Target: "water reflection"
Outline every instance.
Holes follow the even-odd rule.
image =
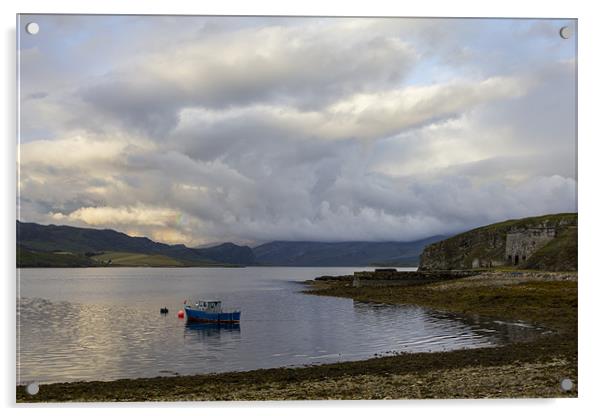
[[[409,352],[416,352],[419,346],[426,346],[428,351],[446,350],[464,346],[465,341],[473,342],[479,338],[479,346],[498,345],[516,342],[530,341],[546,330],[521,321],[501,321],[476,315],[467,315],[443,312],[424,308],[412,305],[391,305],[354,301],[354,312],[367,316],[375,324],[383,321],[387,323],[383,329],[393,336],[400,332],[411,335],[412,341],[401,343],[400,348]],[[425,337],[416,337],[416,334],[423,334]]]
[[[191,374],[246,370],[363,359],[393,351],[419,352],[481,347],[527,339],[541,331],[527,325],[442,313],[414,306],[391,306],[360,302],[339,298],[313,296],[300,293],[303,287],[283,280],[267,279],[264,273],[305,278],[309,272],[315,275],[333,273],[290,269],[244,271],[236,281],[231,270],[198,270],[170,271],[176,277],[164,276],[165,270],[145,269],[148,278],[137,270],[137,278],[131,278],[124,269],[103,269],[104,274],[113,273],[111,289],[116,291],[117,302],[108,294],[102,299],[80,297],[87,290],[95,290],[108,277],[67,278],[65,285],[56,283],[59,278],[53,274],[54,283],[49,286],[47,280],[27,281],[27,293],[42,295],[21,298],[19,304],[20,343],[18,353],[18,381],[56,382],[82,380],[108,380],[120,378],[149,377],[165,374]],[[239,305],[243,311],[241,324],[186,323],[174,313],[161,315],[158,307],[167,306],[171,311],[178,310],[184,297],[182,292],[221,299],[228,305]],[[119,297],[124,293],[137,293],[133,301],[124,303]],[[63,287],[60,299],[53,299],[55,285]],[[153,282],[159,282],[164,294],[159,297]],[[177,285],[164,284],[162,279],[177,281]],[[66,269],[68,273],[77,274],[77,270]],[[230,278],[228,288],[223,281]],[[211,286],[219,289],[211,293]]]
[[[199,323],[187,322],[185,325],[185,332],[186,336],[197,336],[202,339],[207,338],[212,338],[219,337],[225,333],[236,333],[240,334],[240,324],[216,323]]]

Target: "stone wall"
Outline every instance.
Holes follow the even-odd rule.
[[[539,249],[556,237],[556,229],[552,228],[538,227],[506,233],[505,264],[517,266],[524,263]]]
[[[430,272],[408,271],[398,271],[394,269],[378,270],[372,271],[366,271],[356,272],[352,275],[332,276],[321,276],[314,279],[317,281],[330,281],[347,282],[345,285],[355,287],[378,287],[403,286],[441,282],[475,275],[478,272],[464,270],[434,271]]]

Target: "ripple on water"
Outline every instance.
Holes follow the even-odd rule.
[[[128,271],[116,269],[102,271],[113,275],[81,279],[67,278],[62,287],[57,277],[50,283],[40,278],[30,283],[22,273],[21,281],[28,285],[26,292],[39,295],[21,298],[19,304],[20,345],[18,360],[19,380],[47,382],[147,377],[169,374],[188,374],[248,370],[258,368],[291,366],[369,358],[379,354],[451,350],[495,345],[531,336],[538,330],[523,323],[515,325],[441,313],[414,306],[396,306],[355,302],[348,299],[312,296],[300,293],[302,286],[283,281],[265,279],[263,273],[276,275],[277,270],[251,269],[237,273],[256,273],[262,280],[254,286],[250,275],[239,279],[232,270],[189,270],[174,269],[177,279],[153,276],[158,271],[145,269],[151,276],[148,281],[143,277],[134,279],[127,275]],[[188,325],[174,313],[160,316],[159,307],[167,306],[170,311],[178,311],[184,297],[218,297],[228,305],[239,305],[243,311],[241,324],[232,326]],[[333,271],[291,270],[302,280]],[[126,293],[133,301],[124,301],[119,297]],[[93,291],[103,287],[103,297]],[[53,292],[55,285],[60,285],[61,291]],[[233,279],[225,286],[222,279]]]

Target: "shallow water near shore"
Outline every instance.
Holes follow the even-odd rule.
[[[120,268],[58,269],[19,269],[17,381],[21,384],[33,381],[44,383],[212,373],[357,360],[399,352],[441,351],[489,346],[531,338],[542,330],[519,322],[505,322],[443,313],[415,306],[392,306],[355,302],[349,299],[308,295],[300,292],[306,287],[299,283],[321,275],[349,274],[361,268]],[[201,324],[189,325],[176,317],[183,299],[214,298],[224,301],[224,307],[241,307],[241,324],[224,326]],[[170,310],[166,316],[158,312],[164,306]]]

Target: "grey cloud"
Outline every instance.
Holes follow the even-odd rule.
[[[93,85],[80,89],[81,97],[102,113],[112,117],[124,125],[138,127],[155,136],[162,136],[177,124],[179,110],[192,106],[225,108],[263,102],[269,102],[296,106],[300,108],[318,108],[343,96],[376,88],[380,89],[398,84],[411,68],[416,59],[415,52],[406,44],[397,38],[368,33],[358,39],[347,39],[333,27],[311,26],[308,30],[276,25],[270,27],[253,28],[175,43],[169,50],[144,56],[124,68],[110,72]]]
[[[178,107],[182,105],[176,94],[167,86],[155,85],[149,82],[140,82],[135,79],[128,81],[112,81],[107,84],[103,84],[85,87],[80,90],[80,94],[84,102],[91,105],[94,109],[110,121],[117,120],[122,128],[126,126],[130,129],[134,129],[149,134],[153,137],[164,138],[179,122]],[[87,120],[79,120],[88,125]]]
[[[92,184],[102,186],[102,182],[92,180],[93,171],[64,187],[64,174],[57,170],[44,186],[34,186],[27,181],[22,190],[34,201],[50,201],[51,209],[46,206],[37,208],[67,214],[80,207],[95,206],[134,206],[138,204],[176,209],[192,220],[191,224],[173,224],[174,228],[215,241],[227,238],[237,241],[262,241],[287,238],[324,240],[369,239],[379,240],[420,238],[430,234],[452,232],[512,216],[532,215],[552,210],[565,211],[573,209],[575,181],[559,177],[535,177],[515,186],[496,180],[479,183],[469,176],[406,177],[401,179],[370,172],[364,144],[350,141],[347,147],[332,157],[301,165],[292,164],[286,169],[276,169],[273,174],[262,174],[244,165],[245,159],[237,160],[239,171],[256,172],[253,177],[241,177],[237,174],[225,174],[229,169],[190,160],[179,154],[149,155],[143,160],[129,157],[127,168],[130,180],[121,180],[123,188],[114,189],[99,199],[85,192],[69,193],[68,189],[88,190]],[[267,159],[276,157],[264,149]],[[63,193],[51,192],[63,188]],[[311,147],[311,142],[306,142],[305,147]]]
[[[137,54],[131,45],[105,56],[129,55],[69,80],[62,78],[56,64],[48,88],[35,69],[45,58],[44,47],[24,53],[29,96],[45,91],[49,96],[21,104],[29,115],[23,125],[32,131],[47,131],[52,140],[34,140],[21,148],[20,211],[25,220],[68,223],[86,226],[107,226],[160,238],[170,233],[197,243],[228,240],[243,242],[282,239],[325,240],[410,240],[435,234],[452,233],[506,218],[575,210],[574,65],[560,52],[538,53],[554,44],[543,26],[538,40],[530,42],[521,23],[514,29],[504,22],[354,19],[245,19],[197,19],[189,30],[177,31],[178,20],[158,19],[135,30],[131,41],[141,49]],[[61,37],[70,27],[59,21]],[[146,46],[141,33],[152,35]],[[99,59],[89,56],[85,62],[99,63]],[[86,214],[94,217],[94,223],[86,223]],[[80,50],[96,43],[82,42]],[[515,33],[504,39],[499,33]],[[175,37],[163,36],[173,29]]]
[[[481,117],[483,123],[494,128],[507,128],[512,130],[511,141],[507,143],[511,151],[517,153],[540,152],[544,154],[554,151],[566,156],[565,162],[571,166],[572,173],[576,171],[576,123],[577,119],[576,106],[576,62],[556,62],[531,73],[538,79],[538,83],[531,93],[520,100],[513,102],[500,102],[499,105],[484,108]]]
[[[48,95],[48,93],[44,92],[35,92],[29,94],[24,98],[27,100],[32,100],[43,99],[47,97]]]

